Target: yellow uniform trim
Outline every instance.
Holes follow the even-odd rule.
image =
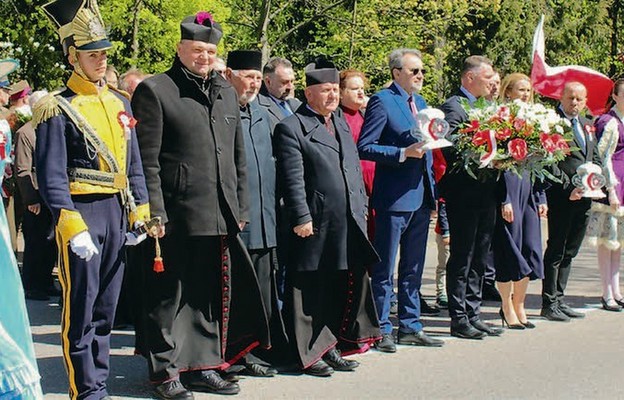
[[[57,225],[57,229],[64,241],[64,244],[67,244],[72,237],[81,232],[88,230],[89,229],[78,211],[72,211],[65,209],[61,209]]]
[[[129,219],[130,226],[133,228],[135,222],[140,221],[150,221],[150,212],[149,203],[144,204],[138,205],[134,211],[130,212]]]
[[[69,89],[80,95],[73,97],[70,104],[89,124],[95,131],[117,162],[120,167],[125,169],[120,172],[124,172],[127,164],[128,139],[125,131],[118,118],[119,114],[126,112],[124,104],[107,86],[98,89],[96,85],[82,78],[78,75],[74,73],[70,78],[67,85]],[[108,172],[118,172],[110,170],[106,162],[99,154],[100,170]]]
[[[41,123],[53,117],[61,114],[61,110],[59,106],[58,101],[55,96],[56,93],[50,93],[38,101],[33,108],[33,112],[32,123],[34,129]]]
[[[70,313],[71,283],[69,265],[69,255],[68,244],[69,238],[64,237],[61,231],[57,228],[56,233],[56,239],[58,250],[59,281],[62,288],[63,304],[61,320],[61,338],[63,354],[63,358],[68,375],[69,387],[69,397],[77,400],[78,392],[75,375],[75,369],[71,361],[70,352],[70,341],[68,335],[70,324]]]

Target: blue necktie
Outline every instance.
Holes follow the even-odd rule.
[[[585,138],[583,133],[579,125],[579,123],[578,118],[573,118],[571,122],[572,122],[572,127],[573,131],[582,151],[582,152],[586,152],[586,147]]]
[[[284,116],[288,116],[292,115],[292,113],[291,111],[286,104],[287,103],[283,100],[278,103],[278,105],[282,108],[284,115]]]

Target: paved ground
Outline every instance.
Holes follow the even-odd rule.
[[[584,248],[575,261],[568,290],[569,302],[575,307],[586,312],[586,318],[568,323],[554,323],[538,318],[540,283],[532,283],[529,289],[528,305],[530,316],[537,326],[534,330],[506,331],[502,337],[476,341],[453,339],[448,334],[449,320],[447,314],[434,318],[424,318],[427,331],[444,339],[447,344],[441,349],[420,348],[400,346],[397,354],[389,355],[374,351],[355,357],[362,363],[356,372],[336,373],[330,378],[317,378],[306,376],[279,376],[271,379],[251,378],[242,379],[240,399],[485,399],[624,399],[624,347],[621,340],[624,327],[624,313],[611,313],[598,309],[600,288],[595,254],[592,249]],[[44,392],[49,400],[66,398],[67,385],[59,343],[59,308],[57,304],[31,301],[29,307]],[[150,398],[150,389],[146,382],[146,367],[143,359],[133,355],[133,331],[115,331],[113,336],[112,373],[109,382],[110,393],[117,399],[134,398]],[[431,299],[434,293],[433,279],[436,244],[430,239],[423,293]],[[484,318],[500,324],[497,318],[498,304],[485,303]],[[199,394],[195,398],[218,398],[213,395]]]

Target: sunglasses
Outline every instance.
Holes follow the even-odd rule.
[[[423,73],[421,74],[425,75],[427,71],[425,68],[408,68],[402,67],[397,69],[409,71],[412,75],[416,75],[419,73]]]

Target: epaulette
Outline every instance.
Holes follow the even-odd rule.
[[[61,109],[58,102],[56,96],[58,92],[50,93],[42,98],[33,106],[33,112],[32,123],[34,129],[41,123],[53,117],[61,114]]]
[[[129,93],[125,91],[118,88],[116,88],[110,85],[108,85],[108,89],[120,94],[129,100],[131,100],[131,97]]]

